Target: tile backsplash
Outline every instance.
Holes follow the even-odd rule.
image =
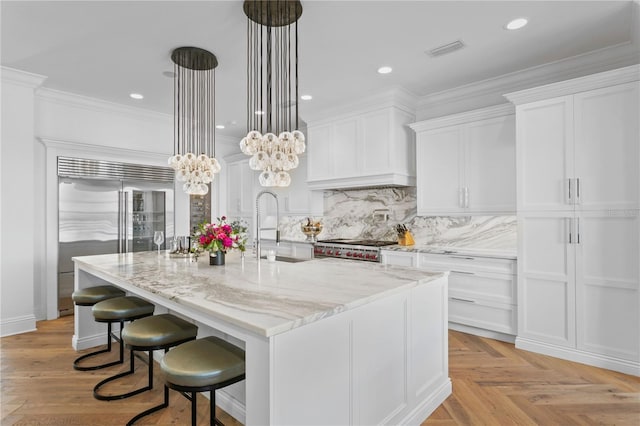
[[[453,217],[439,216],[417,216],[416,188],[406,187],[404,188],[379,188],[356,190],[324,191],[324,216],[312,218],[321,221],[325,227],[318,239],[344,238],[356,238],[390,240],[396,240],[394,226],[399,223],[405,223],[416,240],[416,244],[430,244],[438,246],[466,247],[515,250],[516,246],[516,217],[512,215],[506,216],[457,216]],[[293,240],[302,240],[306,238],[300,230],[300,223],[306,220],[306,216],[289,216],[281,218],[281,230],[282,238]]]

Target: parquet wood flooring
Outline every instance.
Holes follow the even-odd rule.
[[[453,394],[424,422],[422,426],[441,425],[619,425],[640,426],[640,378],[516,349],[511,344],[457,332],[449,331],[449,366],[453,387]]]
[[[513,345],[462,333],[449,331],[450,374],[453,384],[453,393],[422,425],[603,425],[640,426],[640,378],[515,349]],[[161,387],[121,401],[98,401],[92,397],[92,388],[98,381],[127,368],[118,366],[92,372],[74,371],[71,365],[77,354],[71,347],[70,341],[73,333],[73,316],[38,323],[38,331],[0,339],[0,425],[123,425],[137,413],[161,401]],[[187,425],[190,420],[189,401],[172,391],[170,407],[141,421],[139,425]],[[136,375],[121,388],[144,385],[147,366],[137,360]],[[208,401],[200,396],[198,411],[200,424],[208,424]],[[220,419],[228,426],[240,425],[236,420],[219,410]],[[119,385],[104,389],[110,392],[122,391]]]
[[[92,392],[93,386],[101,380],[128,368],[128,359],[121,365],[94,371],[75,371],[72,366],[73,361],[78,355],[71,346],[71,338],[73,334],[73,316],[66,316],[53,321],[38,321],[36,332],[0,338],[0,403],[1,411],[0,422],[1,426],[18,425],[72,425],[77,426],[110,425],[125,425],[134,415],[162,402],[162,383],[156,373],[153,390],[123,400],[99,401],[94,398]],[[170,391],[170,407],[143,419],[135,425],[190,425],[190,402],[176,392]],[[134,375],[103,387],[105,395],[119,393],[145,386],[147,379],[147,365],[136,358],[136,371]],[[198,401],[198,424],[209,424],[208,400],[199,394]],[[218,408],[218,416],[226,426],[236,426],[241,424]],[[116,343],[113,348],[114,353],[95,358],[91,364],[116,358],[118,347]]]

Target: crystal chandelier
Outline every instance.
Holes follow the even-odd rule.
[[[245,0],[243,8],[247,18],[247,136],[240,141],[240,148],[243,153],[250,156],[249,166],[254,170],[263,170],[258,179],[263,187],[288,187],[292,181],[288,171],[296,168],[299,163],[298,155],[305,152],[305,135],[299,130],[298,109],[298,35],[297,22],[302,13],[302,6],[299,0]]]
[[[214,180],[214,174],[222,170],[215,156],[215,69],[218,64],[216,56],[203,49],[192,47],[179,47],[172,52],[171,58],[174,63],[174,155],[169,158],[168,163],[176,172],[176,180],[184,182],[183,189],[186,193],[194,195],[205,195],[208,191],[208,184]]]

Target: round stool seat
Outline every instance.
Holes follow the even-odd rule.
[[[171,314],[161,314],[158,315],[146,317],[131,323],[125,328],[122,334],[123,341],[129,346],[138,348],[171,346],[174,342],[185,341],[195,339],[198,330],[197,326]]]
[[[165,380],[171,385],[194,388],[206,387],[227,381],[245,374],[245,351],[217,337],[212,336],[185,343],[168,352],[161,361],[161,367]]]
[[[90,306],[107,299],[125,296],[125,292],[114,286],[109,285],[90,287],[74,291],[72,295],[72,298],[75,304],[81,306]]]
[[[95,320],[100,321],[110,321],[124,319],[135,319],[153,314],[155,306],[141,298],[134,296],[124,296],[104,300],[93,305],[92,310]]]

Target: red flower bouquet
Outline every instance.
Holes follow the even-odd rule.
[[[213,253],[219,251],[225,253],[234,248],[244,251],[247,237],[247,226],[237,220],[228,225],[226,216],[222,216],[217,223],[203,223],[199,225],[199,230],[195,236],[199,246],[203,249]]]

